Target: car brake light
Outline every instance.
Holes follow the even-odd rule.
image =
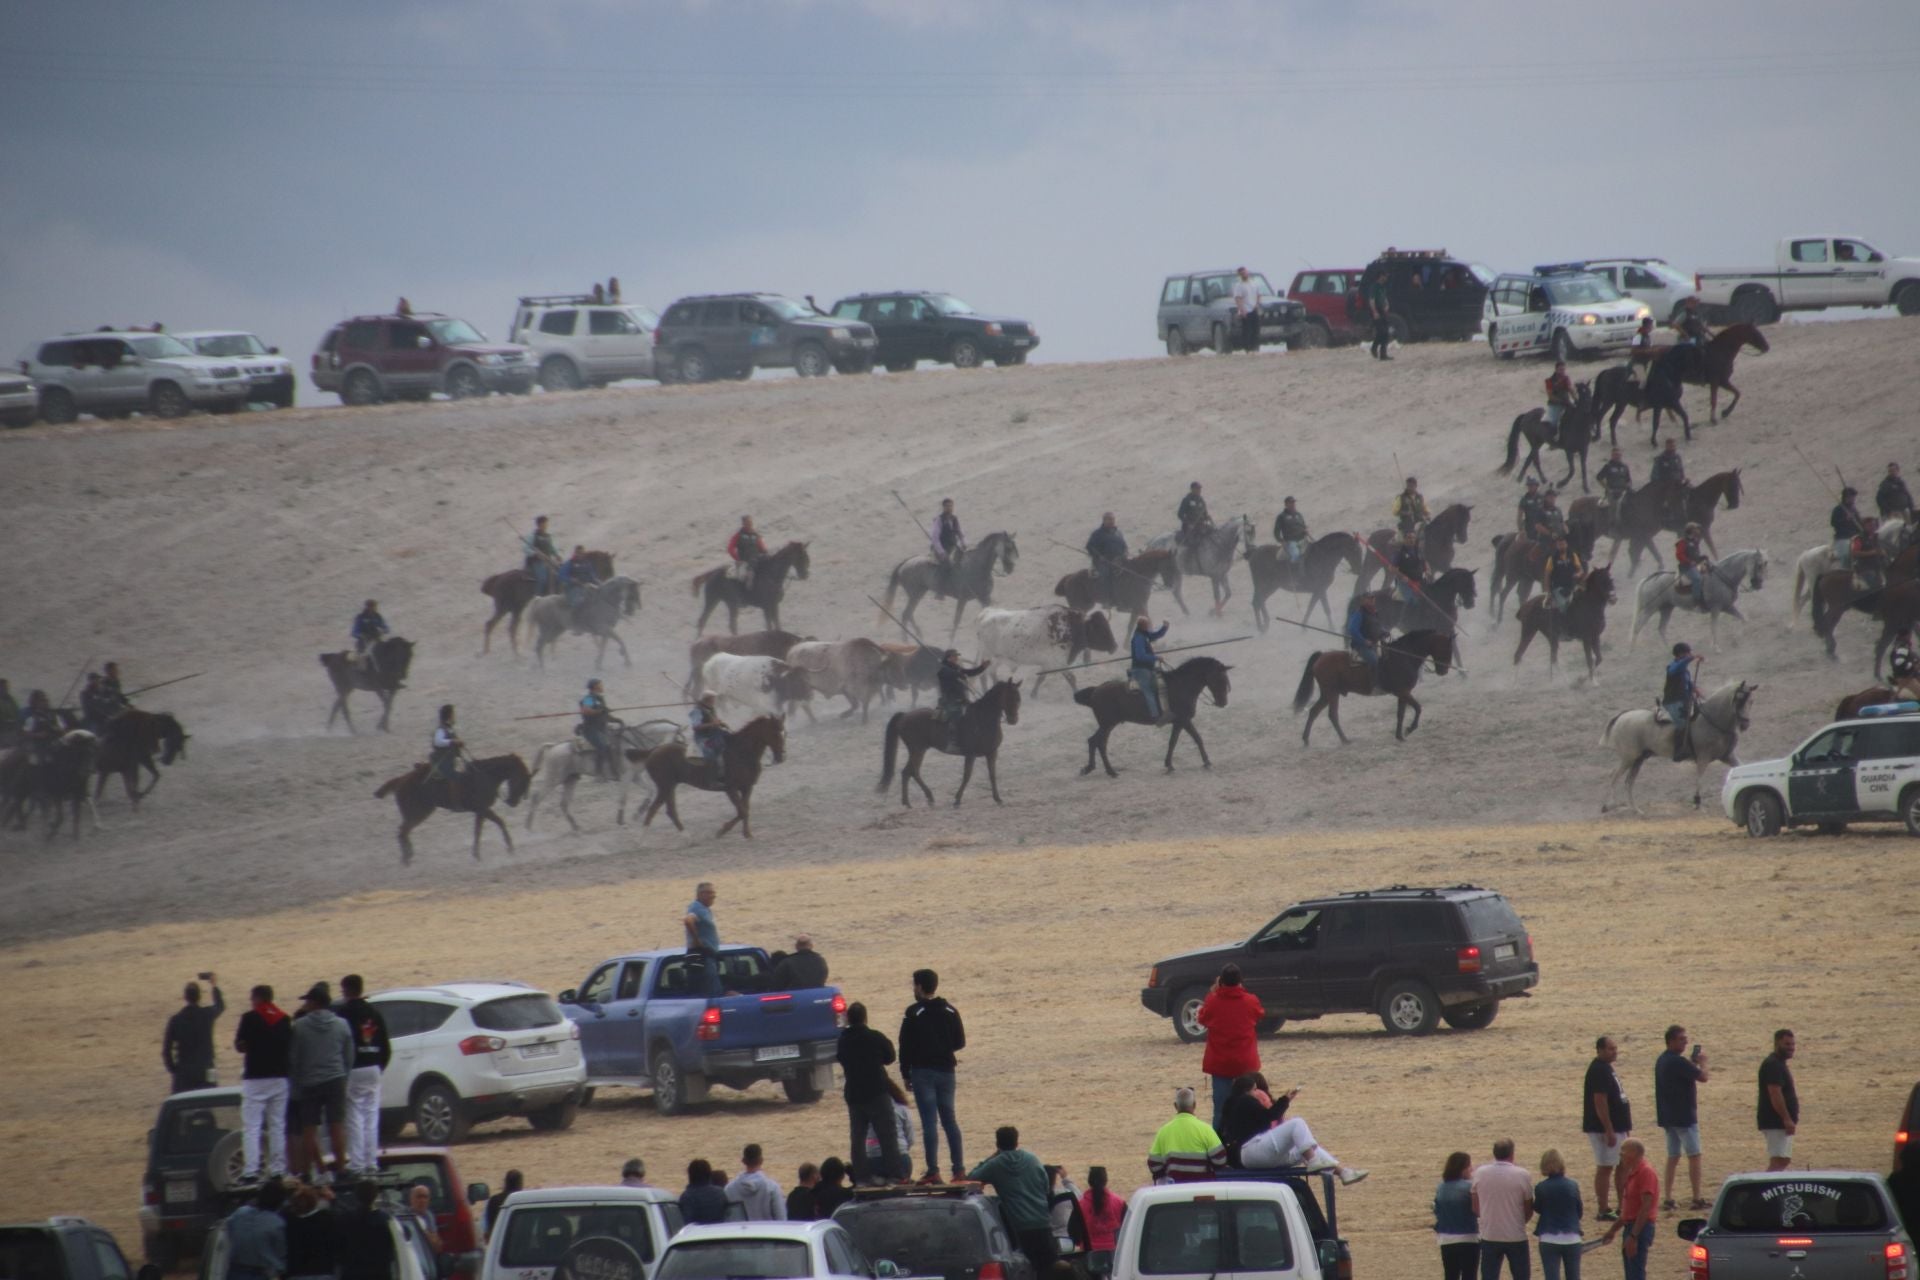
[[[1458,972],[1465,974],[1479,973],[1482,967],[1480,949],[1476,946],[1460,947],[1457,953],[1457,960]]]
[[[1812,1237],[1793,1237],[1791,1238],[1778,1238],[1777,1244],[1784,1247],[1809,1247],[1814,1243]]]
[[[1904,1146],[1908,1144],[1910,1140],[1910,1133],[1906,1130],[1901,1130],[1896,1132],[1895,1139],[1896,1146]]]
[[[835,1016],[836,1026],[842,1028],[847,1026],[846,1014],[847,1002],[843,994],[837,993],[832,998],[831,1007]]]
[[[1908,1280],[1911,1274],[1911,1269],[1908,1263],[1909,1253],[1906,1245],[1900,1241],[1886,1244],[1884,1252],[1887,1280]]]
[[[764,1004],[769,1003],[790,1002],[792,998],[791,993],[777,993],[775,994],[767,994],[760,996],[760,1002]]]
[[[471,1056],[482,1055],[500,1051],[507,1047],[505,1040],[497,1036],[475,1035],[462,1039],[457,1045],[463,1055]]]
[[[696,1038],[702,1040],[716,1040],[720,1038],[720,1029],[723,1011],[717,1006],[710,1006],[703,1012],[696,1030]]]
[[[1710,1280],[1710,1266],[1708,1249],[1698,1244],[1692,1244],[1689,1253],[1689,1280]]]
[[[978,1270],[978,1280],[1005,1280],[1005,1272],[1001,1263],[989,1261],[981,1264]]]

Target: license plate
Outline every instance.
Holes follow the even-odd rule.
[[[1513,958],[1517,952],[1516,944],[1503,944],[1495,948],[1493,958],[1497,961]]]
[[[196,1198],[196,1186],[190,1179],[180,1181],[169,1181],[165,1187],[165,1202],[170,1204],[192,1203]]]
[[[560,1051],[558,1043],[538,1043],[520,1047],[520,1055],[523,1059],[527,1059],[557,1056]]]
[[[756,1062],[764,1062],[796,1059],[800,1057],[800,1047],[796,1044],[765,1046],[756,1048],[754,1056]]]
[[[1014,339],[1012,345],[1019,347],[1022,347],[1030,345],[1030,339]]]

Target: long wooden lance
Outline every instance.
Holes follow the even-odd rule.
[[[1157,651],[1156,657],[1192,650],[1240,642],[1256,638],[1250,634],[1224,639],[1178,646]],[[1082,670],[1088,667],[1130,661],[1130,655],[1126,655],[1041,671],[1040,675]]]
[[[1375,547],[1356,532],[1350,535],[1382,563],[1388,573],[1401,581],[1406,582],[1439,617],[1446,620],[1446,628],[1451,633],[1464,635],[1464,629],[1439,606],[1425,591],[1421,584],[1402,572]]]
[[[609,714],[626,711],[671,708],[696,705],[685,701],[675,701],[658,704],[642,704],[610,708],[606,709]],[[565,712],[513,717],[514,722],[570,717],[581,715],[579,710]]]
[[[1149,575],[1142,574],[1128,566],[1123,560],[1109,558],[1108,562],[1118,571],[1151,583],[1155,580]],[[1083,548],[1077,548],[1049,536],[1044,536],[1046,540],[1061,548],[1094,559],[1092,553]]]
[[[924,647],[930,647],[918,633],[894,615],[871,594],[867,594],[866,598],[875,605],[882,615],[900,627],[904,634]]]
[[[178,677],[141,687],[123,694],[124,697],[128,698],[160,688],[202,676],[207,673],[201,672]]]
[[[70,699],[97,655],[90,655],[88,659],[84,662],[60,699],[53,705],[57,707],[64,707]]]

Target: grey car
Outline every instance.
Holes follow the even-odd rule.
[[[105,418],[125,417],[136,412],[163,417],[181,417],[197,409],[231,413],[245,405],[250,385],[237,360],[200,356],[171,335],[154,331],[104,331],[67,335],[36,344],[22,360],[23,370],[38,385],[42,420],[56,424],[72,422],[82,412]]]
[[[1691,1242],[1693,1274],[1724,1280],[1884,1280],[1894,1276],[1913,1276],[1914,1240],[1903,1227],[1887,1185],[1876,1173],[1853,1171],[1790,1171],[1740,1174],[1727,1179],[1708,1217],[1680,1220],[1677,1234]]]
[[[1236,315],[1232,291],[1237,279],[1237,268],[1170,275],[1163,283],[1157,314],[1157,336],[1171,356],[1182,356],[1205,346],[1222,355],[1239,347],[1241,323]],[[1305,345],[1306,313],[1304,306],[1274,289],[1262,272],[1249,272],[1261,295],[1261,345],[1286,345],[1290,348]]]

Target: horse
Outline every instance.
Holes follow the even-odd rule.
[[[1888,586],[1920,576],[1920,544],[1909,541],[1903,522],[1897,518],[1880,528],[1878,538],[1887,562],[1884,576]],[[1810,599],[1812,585],[1820,576],[1833,568],[1832,542],[1824,542],[1800,554],[1797,559],[1792,615],[1797,618],[1803,605]]]
[[[1373,592],[1379,624],[1386,630],[1414,630],[1416,622],[1423,628],[1449,631],[1454,628],[1461,608],[1473,608],[1477,601],[1475,570],[1454,567],[1422,586],[1421,591],[1409,605],[1392,590]]]
[[[1595,408],[1590,383],[1582,382],[1576,385],[1576,402],[1565,409],[1557,426],[1547,421],[1545,409],[1537,407],[1521,413],[1513,420],[1507,443],[1505,460],[1496,473],[1506,475],[1513,473],[1520,439],[1524,436],[1530,447],[1526,459],[1519,464],[1519,477],[1524,478],[1530,466],[1543,484],[1548,482],[1539,455],[1543,448],[1559,449],[1566,457],[1569,470],[1557,486],[1566,486],[1572,479],[1577,456],[1584,494],[1588,490],[1587,457],[1592,440],[1597,436],[1598,412]]]
[[[1470,504],[1455,503],[1449,505],[1427,522],[1421,534],[1421,553],[1431,572],[1438,574],[1452,567],[1456,545],[1464,545],[1467,541],[1472,508]],[[1366,592],[1375,574],[1391,562],[1403,536],[1396,529],[1383,528],[1372,531],[1366,542],[1378,554],[1367,558],[1358,574],[1357,592]]]
[[[1175,553],[1177,566],[1182,574],[1209,577],[1212,586],[1214,602],[1213,616],[1220,616],[1232,594],[1228,576],[1235,559],[1235,551],[1243,539],[1250,544],[1255,533],[1249,516],[1243,514],[1205,533],[1199,534],[1191,541],[1182,543],[1177,532],[1150,539],[1148,550],[1170,550]],[[1177,582],[1170,586],[1184,613],[1186,609]]]
[[[790,540],[778,550],[767,554],[753,564],[748,582],[743,583],[734,577],[729,566],[722,566],[695,576],[690,583],[694,596],[703,596],[703,606],[696,623],[696,633],[701,633],[714,608],[724,605],[729,616],[729,633],[738,634],[738,613],[743,608],[757,608],[762,612],[766,630],[780,631],[779,608],[789,572],[802,581],[808,578],[810,566],[808,543]]]
[[[24,748],[0,758],[0,825],[11,821],[14,830],[25,830],[30,809],[37,805],[47,814],[46,840],[55,839],[71,808],[72,838],[77,842],[82,833],[81,808],[93,809],[87,786],[95,771],[100,744],[97,735],[86,729],[69,729],[48,747],[46,762],[32,765]],[[96,809],[92,814],[96,831],[101,829]]]
[[[560,589],[556,582],[544,593],[537,591],[535,575],[524,567],[491,575],[481,583],[480,590],[493,601],[494,611],[483,627],[483,656],[490,650],[491,633],[503,616],[509,618],[509,636],[514,652],[518,656],[517,631],[523,611],[531,601],[543,594],[553,594]],[[606,551],[586,551],[584,555],[599,582],[614,577],[614,556]]]
[[[560,789],[559,808],[575,833],[581,830],[569,807],[578,780],[594,772],[595,749],[579,734],[565,740],[539,746],[530,769],[533,780],[529,793],[526,827],[531,832],[539,803],[551,790]],[[657,719],[634,725],[619,724],[609,744],[618,790],[617,825],[624,825],[627,802],[629,771],[620,767],[621,756],[634,760],[680,736],[681,728],[676,721]]]
[[[1749,728],[1748,706],[1759,686],[1742,681],[1725,684],[1704,700],[1691,724],[1692,763],[1695,771],[1694,808],[1702,806],[1701,781],[1707,767],[1717,761],[1736,766],[1735,752],[1740,732]],[[1600,745],[1614,747],[1618,760],[1600,810],[1609,812],[1616,785],[1625,777],[1628,805],[1637,816],[1640,812],[1634,798],[1634,785],[1643,763],[1656,755],[1671,760],[1676,726],[1658,716],[1654,710],[1641,708],[1616,713],[1603,732]]]
[[[745,839],[750,839],[750,796],[762,773],[762,755],[770,750],[777,765],[785,758],[785,717],[763,715],[728,733],[720,757],[717,777],[713,763],[701,756],[689,760],[687,747],[675,740],[649,752],[640,760],[656,792],[641,821],[644,828],[664,808],[677,831],[685,831],[677,812],[676,792],[680,786],[725,793],[736,813],[720,827],[715,837],[722,837],[738,824]]]
[[[531,605],[530,622],[535,634],[534,655],[540,668],[544,670],[544,654],[567,631],[594,636],[597,643],[595,669],[602,669],[605,649],[609,640],[617,646],[627,667],[631,667],[631,657],[615,628],[622,617],[633,616],[642,604],[640,584],[630,577],[616,576],[599,583],[580,587],[581,599],[577,607],[570,604],[566,593],[539,598]]]
[[[1230,690],[1229,665],[1202,655],[1188,660],[1165,674],[1164,710],[1170,719],[1160,722],[1148,717],[1144,698],[1130,680],[1117,679],[1076,691],[1073,699],[1093,712],[1098,727],[1088,739],[1088,759],[1082,777],[1094,771],[1096,752],[1110,779],[1119,776],[1108,758],[1107,743],[1114,728],[1121,723],[1156,724],[1172,724],[1164,764],[1165,771],[1171,773],[1173,753],[1183,731],[1191,736],[1202,757],[1204,770],[1212,766],[1194,721],[1201,692],[1210,693],[1216,706],[1226,707]]]
[[[1647,616],[1654,611],[1659,612],[1659,633],[1662,640],[1666,639],[1668,621],[1676,609],[1709,613],[1712,648],[1717,651],[1717,617],[1724,612],[1742,621],[1747,621],[1737,608],[1737,599],[1743,583],[1752,591],[1763,588],[1768,559],[1762,548],[1733,551],[1704,574],[1705,602],[1695,600],[1691,594],[1683,596],[1678,593],[1679,575],[1673,571],[1657,571],[1641,580],[1636,590],[1636,603],[1629,646],[1631,652]]]
[[[1715,557],[1719,554],[1711,536],[1716,509],[1723,500],[1728,510],[1738,509],[1744,494],[1740,468],[1714,474],[1676,495],[1671,486],[1650,484],[1629,492],[1623,500],[1610,534],[1615,554],[1622,540],[1628,543],[1631,573],[1637,573],[1641,552],[1651,552],[1657,570],[1665,566],[1654,540],[1663,532],[1681,533],[1689,522],[1699,524],[1708,549]],[[1674,515],[1676,505],[1682,514]]]
[[[1843,698],[1837,705],[1831,719],[1836,721],[1856,718],[1864,707],[1906,700],[1920,700],[1920,673],[1894,679],[1890,686],[1875,686]]]
[[[1814,631],[1823,639],[1830,659],[1837,658],[1835,637],[1838,621],[1849,609],[1864,613],[1882,622],[1882,632],[1875,644],[1873,675],[1878,680],[1885,651],[1899,635],[1920,626],[1920,580],[1910,580],[1863,592],[1857,590],[1851,571],[1837,570],[1821,575],[1814,587],[1812,598],[1812,622]]]
[[[1593,439],[1598,440],[1603,418],[1608,432],[1610,447],[1618,447],[1617,428],[1619,420],[1628,408],[1636,409],[1636,422],[1644,412],[1646,405],[1644,390],[1633,368],[1629,365],[1610,367],[1601,371],[1593,380]]]
[[[1069,607],[1084,613],[1102,607],[1134,617],[1146,612],[1150,593],[1154,587],[1177,588],[1181,577],[1173,551],[1149,549],[1113,567],[1111,592],[1102,573],[1093,568],[1080,569],[1063,576],[1056,584],[1054,594],[1064,599]]]
[[[100,749],[96,765],[97,779],[93,798],[99,798],[112,774],[120,774],[129,802],[136,807],[143,796],[153,790],[160,777],[154,758],[156,752],[161,753],[160,763],[169,765],[185,757],[188,737],[177,719],[169,713],[156,713],[128,707],[108,722],[100,735]],[[143,769],[152,777],[152,783],[142,790],[139,784],[139,772]]]
[[[337,694],[326,725],[329,731],[336,717],[343,717],[351,734],[355,732],[347,702],[350,693],[357,690],[374,692],[382,704],[382,715],[377,728],[382,731],[388,730],[392,702],[397,691],[404,687],[414,650],[413,642],[397,636],[389,636],[375,642],[370,648],[363,663],[344,651],[319,654],[319,660],[332,682]]]
[[[374,793],[375,798],[393,797],[402,819],[397,833],[404,866],[415,857],[409,834],[437,810],[474,814],[472,856],[479,862],[482,821],[491,821],[500,831],[510,853],[514,847],[509,829],[493,808],[503,784],[506,788],[506,804],[516,807],[528,791],[532,775],[524,761],[517,753],[470,761],[469,768],[452,779],[431,779],[428,765],[418,764],[407,772],[383,783]]]
[[[1514,533],[1495,535],[1491,543],[1494,553],[1494,565],[1489,588],[1492,601],[1493,622],[1496,627],[1504,616],[1506,599],[1510,592],[1518,590],[1517,607],[1524,606],[1535,588],[1543,585],[1542,578],[1548,548],[1533,539],[1520,537]]]
[[[906,592],[906,605],[899,617],[901,628],[911,636],[913,614],[920,600],[930,591],[939,598],[952,597],[956,603],[949,637],[955,636],[967,602],[973,599],[983,608],[991,604],[994,572],[1009,575],[1014,571],[1019,555],[1014,533],[996,530],[962,552],[948,577],[929,553],[907,558],[894,566],[886,586],[885,605],[890,610],[896,589]]]
[[[1338,568],[1344,563],[1357,579],[1365,577],[1367,566],[1359,539],[1350,532],[1334,532],[1311,542],[1297,565],[1288,559],[1283,544],[1248,546],[1245,555],[1252,579],[1252,609],[1258,631],[1266,632],[1272,619],[1265,602],[1277,589],[1310,596],[1301,621],[1306,622],[1316,601],[1322,608],[1330,627],[1334,624],[1327,596]],[[1448,510],[1466,510],[1457,506]]]
[[[892,781],[898,749],[904,744],[908,757],[899,775],[903,807],[911,807],[908,780],[919,784],[929,806],[935,801],[921,773],[921,764],[928,750],[964,757],[963,775],[952,804],[959,808],[977,757],[985,758],[992,798],[997,805],[1003,803],[997,788],[997,754],[1002,742],[1002,724],[1017,725],[1020,702],[1020,681],[1001,680],[963,709],[957,726],[947,723],[934,708],[895,713],[887,722],[883,750],[883,771],[876,791],[885,795]]]
[[[1543,594],[1523,603],[1515,613],[1523,631],[1513,659],[1517,666],[1535,635],[1544,633],[1550,648],[1550,677],[1557,668],[1557,652],[1562,639],[1572,638],[1580,640],[1587,667],[1587,680],[1597,685],[1597,666],[1601,663],[1600,638],[1605,626],[1605,608],[1617,600],[1609,566],[1603,565],[1590,571],[1580,586],[1576,588],[1564,612],[1555,614],[1549,595]]]
[[[1770,344],[1760,328],[1750,323],[1735,323],[1724,328],[1705,343],[1705,360],[1681,370],[1684,381],[1694,385],[1707,385],[1710,390],[1710,423],[1730,417],[1742,394],[1729,380],[1739,352],[1750,345],[1759,355],[1770,351]],[[1728,390],[1732,397],[1725,415],[1717,413],[1717,396],[1720,389]]]
[[[1397,698],[1395,738],[1399,742],[1418,728],[1423,706],[1412,695],[1425,663],[1431,660],[1438,675],[1445,675],[1455,656],[1452,633],[1421,629],[1382,643],[1377,679],[1363,661],[1344,651],[1316,651],[1308,657],[1292,706],[1296,713],[1306,708],[1317,683],[1320,697],[1312,704],[1303,733],[1303,745],[1309,745],[1312,726],[1323,707],[1343,746],[1349,741],[1338,721],[1339,698],[1346,693],[1365,697],[1389,692]],[[1403,729],[1407,707],[1414,708],[1413,724]]]

